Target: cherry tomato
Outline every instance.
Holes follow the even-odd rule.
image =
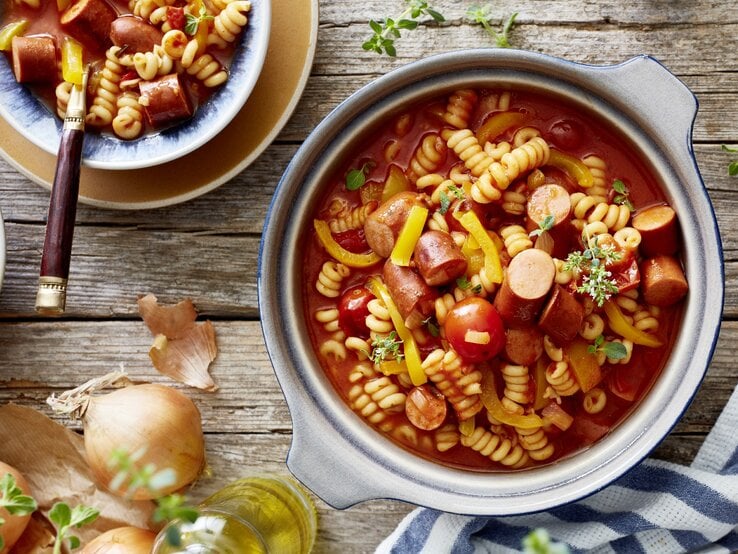
[[[365,253],[369,248],[365,238],[364,229],[353,229],[335,234],[334,237],[337,243],[347,250],[354,253]]]
[[[448,341],[454,349],[461,357],[470,362],[475,363],[491,359],[502,351],[506,341],[503,323],[497,311],[489,301],[479,297],[469,297],[456,304],[447,315],[444,325],[445,334]],[[489,340],[485,345],[477,342],[467,342],[467,331],[487,332]]]
[[[180,30],[184,30],[185,26],[185,15],[183,7],[179,7],[169,6],[166,12],[166,19],[172,29]]]
[[[375,297],[366,287],[361,286],[346,290],[341,297],[338,304],[339,315],[338,317],[339,325],[344,332],[350,336],[357,336],[361,338],[368,338],[370,334],[365,322],[366,317],[369,315],[368,303]]]

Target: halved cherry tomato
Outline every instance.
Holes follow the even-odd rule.
[[[637,261],[634,256],[632,257],[629,264],[620,268],[617,272],[613,272],[613,279],[615,280],[619,293],[626,292],[637,287],[640,282],[640,273]]]
[[[365,322],[366,318],[369,314],[368,303],[375,297],[366,287],[361,286],[346,290],[341,297],[338,304],[339,315],[338,317],[339,325],[344,332],[350,336],[357,336],[361,338],[368,338],[370,334]]]
[[[632,402],[636,399],[648,376],[643,370],[639,370],[629,365],[618,366],[609,373],[607,383],[611,392],[621,398],[627,401]]]
[[[497,311],[489,301],[479,297],[469,297],[456,304],[447,315],[444,325],[445,334],[448,341],[457,353],[466,360],[473,363],[481,362],[492,358],[501,352],[505,344],[505,335],[503,323]],[[486,340],[479,340],[484,338],[486,332]]]
[[[185,27],[185,16],[184,7],[168,6],[166,13],[166,19],[172,29],[180,30],[183,31]]]

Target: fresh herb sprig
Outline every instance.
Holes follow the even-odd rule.
[[[456,284],[460,290],[470,290],[474,294],[480,294],[482,291],[482,285],[480,284],[474,285],[465,275],[456,279]]]
[[[451,185],[441,192],[439,196],[440,202],[440,206],[439,211],[442,216],[446,214],[452,202],[452,200],[449,194],[460,200],[465,200],[465,195],[463,189],[455,185]]]
[[[603,352],[607,358],[615,360],[621,360],[627,357],[627,349],[621,342],[611,341],[606,342],[604,335],[599,335],[595,340],[593,344],[589,345],[587,349],[590,354],[596,354],[600,352]]]
[[[576,271],[582,275],[582,282],[577,288],[577,292],[590,295],[600,308],[613,294],[618,293],[618,286],[611,272],[607,270],[606,265],[620,259],[623,255],[610,245],[602,246],[598,245],[598,236],[589,237],[585,228],[583,239],[587,246],[584,251],[570,252],[563,266],[564,271]]]
[[[615,204],[622,205],[626,206],[631,212],[635,209],[629,197],[630,191],[622,180],[616,179],[612,184],[612,188],[617,194],[614,196],[613,201]]]
[[[56,528],[56,536],[53,548],[53,554],[61,554],[63,544],[65,540],[71,550],[79,547],[81,543],[79,537],[70,533],[75,529],[78,529],[95,521],[100,513],[98,509],[83,505],[78,505],[72,508],[67,504],[63,502],[57,502],[52,507],[49,513],[49,518]]]
[[[365,51],[373,51],[380,55],[384,53],[392,57],[396,56],[395,40],[401,37],[401,31],[405,30],[409,31],[415,30],[420,23],[416,20],[422,16],[428,16],[437,22],[444,22],[446,17],[428,5],[426,0],[405,0],[408,5],[401,15],[395,18],[387,17],[380,22],[373,20],[369,22],[373,35],[361,45]]]
[[[122,485],[127,483],[127,493],[130,497],[138,490],[144,490],[154,493],[172,485],[176,480],[176,472],[171,468],[158,469],[152,464],[147,464],[141,467],[137,463],[145,453],[145,449],[141,449],[131,454],[123,449],[115,449],[108,462],[110,468],[117,470],[109,486],[110,490],[119,490]],[[177,520],[192,523],[196,521],[199,516],[198,510],[194,507],[189,505],[185,496],[174,493],[156,499],[157,506],[152,516],[153,521],[157,523]],[[179,546],[181,541],[179,525],[173,525],[167,528],[166,539],[171,546]]]
[[[738,175],[738,160],[734,160],[729,163],[728,168],[728,173],[730,176],[734,176]],[[722,144],[721,147],[723,151],[731,153],[738,153],[738,147],[733,147]]]
[[[205,6],[201,4],[198,15],[194,15],[189,13],[185,13],[185,33],[191,36],[197,34],[200,24],[210,20],[214,20],[214,16],[208,14]]]
[[[360,188],[365,184],[367,176],[376,165],[376,163],[372,161],[367,161],[359,168],[355,168],[349,171],[346,175],[346,181],[345,185],[347,190],[352,191],[358,190]]]
[[[370,352],[369,357],[376,365],[384,361],[393,359],[401,362],[404,358],[404,354],[400,348],[402,341],[393,329],[387,336],[376,339],[373,344],[371,354]]]
[[[554,225],[555,221],[555,217],[550,214],[546,216],[539,223],[539,227],[530,232],[529,235],[530,237],[534,237],[539,235],[552,229]]]
[[[38,507],[36,500],[30,496],[24,494],[22,490],[18,486],[14,475],[8,472],[4,474],[0,480],[0,508],[4,508],[11,516],[25,516],[34,512]],[[4,547],[4,539],[0,535],[0,552]],[[0,516],[0,527],[5,523],[4,519]]]
[[[467,17],[475,23],[480,24],[485,30],[495,41],[496,46],[502,48],[510,48],[509,35],[515,23],[515,20],[518,15],[517,12],[512,13],[504,23],[500,32],[495,31],[490,24],[492,7],[491,3],[482,6],[478,5],[471,6],[467,11]]]

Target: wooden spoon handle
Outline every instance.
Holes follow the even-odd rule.
[[[45,314],[60,314],[65,312],[67,280],[68,280],[80,179],[80,167],[84,134],[84,87],[74,87],[64,123],[58,154],[56,170],[50,200],[36,303],[37,312]],[[73,103],[75,93],[83,99]],[[82,101],[81,111],[77,104]]]

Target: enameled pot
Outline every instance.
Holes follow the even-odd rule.
[[[698,170],[692,149],[692,127],[697,111],[697,100],[684,84],[654,59],[643,55],[613,66],[602,67],[583,65],[531,52],[497,49],[477,49],[441,54],[406,65],[368,84],[332,111],[303,144],[281,178],[267,217],[260,251],[258,291],[265,344],[293,418],[293,440],[286,464],[296,477],[327,503],[340,509],[368,499],[391,498],[456,513],[484,515],[509,515],[533,512],[572,502],[605,487],[641,461],[665,438],[689,405],[707,370],[719,331],[723,301],[724,281],[721,243],[713,209]],[[325,183],[344,154],[356,145],[363,131],[413,103],[466,87],[529,89],[552,93],[595,113],[630,140],[665,187],[666,199],[679,215],[684,239],[683,260],[690,289],[678,338],[663,373],[634,411],[607,436],[580,453],[543,467],[508,473],[479,473],[451,468],[423,459],[394,444],[354,414],[335,391],[314,354],[303,313],[301,245]]]

